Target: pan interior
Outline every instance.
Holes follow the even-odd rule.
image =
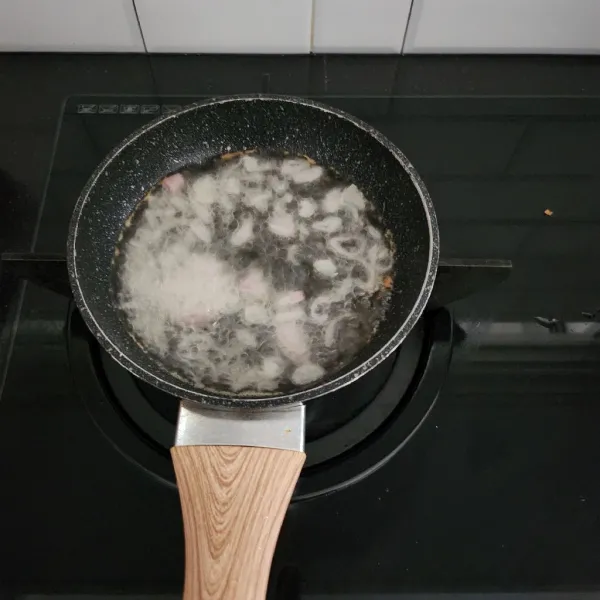
[[[393,249],[376,213],[356,187],[306,157],[266,154],[254,149],[243,155],[226,155],[203,165],[190,165],[162,181],[138,206],[126,222],[122,239],[115,251],[114,298],[131,333],[145,348],[183,381],[222,393],[286,393],[344,368],[370,339],[384,316],[391,296]]]
[[[415,304],[423,299],[423,288],[431,273],[432,242],[430,233],[432,225],[420,191],[396,153],[367,129],[335,113],[309,103],[270,98],[257,98],[200,105],[155,123],[130,138],[101,165],[82,194],[74,213],[69,256],[76,299],[88,324],[114,357],[137,375],[174,394],[207,402],[229,404],[233,400],[229,395],[195,387],[183,382],[134,342],[110,297],[112,288],[112,257],[124,222],[142,196],[162,178],[188,164],[201,164],[223,153],[259,148],[266,153],[288,152],[292,155],[308,155],[318,163],[336,171],[346,180],[355,183],[373,204],[393,238],[396,249],[393,296],[386,318],[371,341],[342,371],[328,374],[322,379],[293,394],[246,396],[247,401],[264,400],[268,403],[293,402],[324,393],[349,382],[379,362],[399,343],[412,324]]]

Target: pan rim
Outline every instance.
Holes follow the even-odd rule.
[[[98,166],[85,185],[74,207],[70,223],[67,244],[67,262],[70,282],[75,301],[87,325],[103,347],[120,365],[149,383],[179,398],[194,400],[205,406],[216,408],[258,409],[299,404],[349,385],[371,370],[393,353],[404,340],[422,314],[431,294],[439,261],[439,231],[434,206],[425,185],[412,164],[400,149],[385,136],[369,124],[346,112],[311,99],[299,97],[273,94],[244,94],[212,98],[189,105],[176,112],[161,116],[133,132],[111,151]],[[429,233],[429,249],[426,273],[418,297],[405,321],[382,347],[361,364],[329,381],[286,394],[267,396],[230,397],[196,390],[193,385],[178,385],[163,379],[136,362],[122,351],[102,329],[88,305],[79,282],[77,267],[76,239],[82,213],[96,182],[108,166],[125,148],[147,132],[171,119],[203,107],[241,101],[274,101],[305,105],[332,114],[353,124],[373,137],[392,154],[409,176],[420,197],[426,216]]]

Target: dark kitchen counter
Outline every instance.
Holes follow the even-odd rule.
[[[567,590],[600,591],[600,268],[600,59],[571,57],[272,57],[65,55],[0,55],[0,251],[63,252],[61,238],[37,234],[62,107],[67,98],[134,98],[195,98],[232,93],[265,92],[313,96],[346,108],[381,129],[408,154],[430,190],[440,222],[443,257],[511,259],[514,272],[504,285],[458,302],[452,310],[460,334],[445,387],[431,415],[406,446],[383,469],[345,491],[290,507],[274,562],[280,567],[291,565],[301,573],[307,594],[371,597],[376,594]],[[4,365],[17,306],[0,306],[0,387],[23,388],[22,403],[0,396],[0,591],[62,593],[178,593],[181,580],[181,537],[176,496],[133,468],[101,438],[80,402],[52,386],[69,374],[57,315],[66,312],[67,301],[47,291],[28,290],[12,363],[20,357],[21,371]],[[77,136],[90,124],[73,109],[63,123],[74,131],[53,157],[58,181],[67,179],[82,160],[90,169],[104,150],[88,142],[102,134],[100,125],[84,144]],[[51,183],[43,220],[64,227],[59,195],[60,186]],[[34,470],[27,478],[20,470],[25,464]]]

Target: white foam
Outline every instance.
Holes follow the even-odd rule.
[[[253,234],[253,229],[254,225],[252,217],[247,216],[243,219],[242,223],[238,229],[233,233],[230,239],[230,242],[233,247],[239,247],[244,245],[248,243],[252,240]]]
[[[317,209],[316,203],[309,199],[302,199],[299,203],[299,208],[298,212],[301,217],[307,219],[313,216]]]
[[[283,384],[308,385],[333,369],[344,352],[348,353],[348,336],[338,345],[339,336],[362,323],[353,302],[380,289],[383,276],[391,270],[394,259],[381,234],[367,216],[367,201],[356,186],[339,186],[324,193],[309,185],[326,178],[326,171],[304,159],[268,159],[252,155],[225,161],[218,170],[198,174],[184,171],[165,178],[136,216],[134,229],[123,239],[120,301],[138,341],[165,360],[183,376],[199,385],[222,385],[235,392],[243,390],[271,391]]]
[[[292,178],[295,183],[302,184],[310,183],[315,181],[320,178],[323,174],[323,169],[318,166],[312,166],[307,169],[301,170],[293,174]]]
[[[275,214],[269,219],[268,226],[271,232],[278,236],[286,238],[291,238],[295,236],[296,232],[296,225],[293,216],[289,213],[285,213],[281,213]]]
[[[317,272],[326,277],[331,278],[335,277],[337,273],[337,268],[334,262],[330,259],[319,259],[314,262],[314,267]]]
[[[292,381],[297,385],[305,385],[321,378],[324,374],[324,369],[318,365],[313,363],[305,363],[297,368],[293,373],[291,377]]]

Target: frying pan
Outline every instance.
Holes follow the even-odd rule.
[[[310,100],[279,96],[254,95],[226,97],[195,104],[154,121],[127,138],[106,157],[89,180],[74,209],[68,237],[68,268],[75,301],[89,328],[114,359],[137,376],[181,399],[176,440],[172,452],[182,507],[186,547],[185,600],[210,598],[257,599],[265,597],[271,560],[279,530],[304,460],[304,402],[347,385],[366,373],[390,355],[405,338],[422,313],[432,289],[439,259],[439,234],[431,199],[411,163],[391,142],[367,124],[343,112]],[[253,149],[310,156],[319,164],[332,168],[357,185],[375,206],[396,245],[392,300],[386,316],[372,339],[348,366],[306,386],[294,388],[291,392],[239,397],[208,391],[180,379],[135,343],[112,299],[112,258],[122,227],[139,200],[165,176],[189,164],[199,164],[225,153]]]

